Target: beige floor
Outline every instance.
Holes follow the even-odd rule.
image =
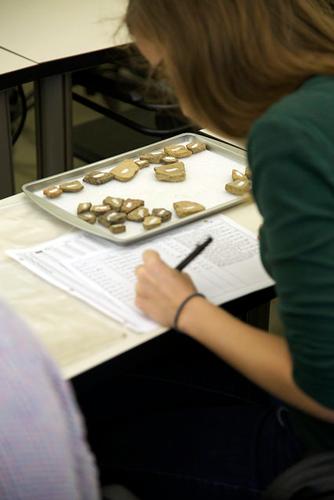
[[[28,113],[27,119],[23,130],[13,149],[13,155],[14,169],[16,192],[20,192],[22,184],[36,180],[36,158],[35,135],[35,121],[33,107]],[[73,126],[91,121],[100,117],[99,114],[73,101]],[[282,324],[279,317],[277,309],[277,298],[271,302],[270,321],[270,331],[278,334],[282,334]],[[74,158],[73,166],[78,167],[85,164],[81,160]],[[27,84],[24,88],[26,93],[32,90],[32,84]],[[101,97],[96,95],[97,102],[102,101]]]

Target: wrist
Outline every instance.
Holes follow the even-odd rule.
[[[205,297],[201,295],[194,295],[190,300],[185,303],[180,312],[177,319],[177,329],[182,332],[190,336],[191,336],[194,329],[199,326],[200,320],[202,316],[202,311],[205,306],[205,304],[209,304]]]

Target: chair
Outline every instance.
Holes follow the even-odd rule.
[[[302,460],[288,469],[272,482],[262,496],[261,500],[334,500],[334,452],[320,452],[308,455]]]
[[[334,500],[334,452],[320,452],[310,454],[284,472],[270,484],[266,491],[261,495],[261,500]],[[104,495],[103,500],[139,500],[133,494],[120,485],[107,486],[103,491]]]

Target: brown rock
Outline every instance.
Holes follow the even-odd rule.
[[[158,152],[153,152],[145,154],[140,156],[140,160],[145,160],[149,162],[150,163],[158,164],[161,163],[162,158],[166,156],[166,153],[163,151],[156,151]]]
[[[97,216],[102,215],[107,212],[110,211],[110,205],[102,204],[104,205],[93,205],[90,210],[93,214]]]
[[[248,179],[250,180],[252,179],[252,175],[251,170],[249,166],[247,166],[245,170],[245,174]]]
[[[94,185],[98,185],[106,183],[113,179],[113,175],[109,172],[94,171],[90,172],[84,176],[83,181]]]
[[[139,199],[131,199],[129,198],[125,200],[124,201],[121,208],[121,212],[123,212],[127,214],[133,210],[134,210],[139,207],[144,205],[144,201]]]
[[[126,215],[123,213],[118,212],[111,210],[102,215],[98,217],[98,222],[104,226],[107,227],[114,224],[120,224],[124,223],[126,219]]]
[[[170,220],[172,216],[172,212],[163,208],[156,208],[152,210],[152,215],[159,217],[162,219],[162,222],[166,222]]]
[[[122,161],[119,165],[118,165],[111,170],[110,173],[112,173],[115,179],[120,180],[118,181],[126,182],[132,179],[140,169],[138,165],[136,164],[134,160],[128,160],[130,159]]]
[[[206,148],[206,144],[202,142],[196,141],[198,142],[191,142],[186,145],[187,149],[188,149],[194,154],[198,153],[205,150]]]
[[[190,201],[179,201],[181,202],[177,202],[173,203],[173,206],[176,212],[178,217],[182,218],[199,212],[205,210],[204,206],[198,203]]]
[[[86,213],[79,214],[78,217],[83,220],[89,223],[90,224],[94,224],[96,220],[96,216],[93,213],[89,212],[84,212]]]
[[[143,222],[143,227],[147,230],[149,230],[157,227],[161,225],[162,220],[160,217],[154,216],[149,216],[145,218]]]
[[[235,169],[233,169],[232,172],[232,177],[233,181],[242,180],[247,180],[247,179],[246,175],[243,174],[239,171]]]
[[[122,233],[126,231],[126,228],[124,224],[113,224],[115,225],[111,225],[109,228],[110,231],[115,234]]]
[[[164,150],[168,156],[173,156],[177,158],[183,158],[188,157],[192,155],[192,152],[186,147],[182,145],[173,145],[169,146],[165,146]]]
[[[84,188],[83,184],[79,181],[77,180],[76,180],[69,182],[60,184],[59,188],[63,190],[63,192],[77,192],[83,189]]]
[[[169,164],[176,163],[177,161],[177,159],[175,157],[171,156],[164,156],[166,157],[162,158],[161,163],[164,164]]]
[[[44,189],[43,192],[44,195],[49,198],[53,198],[57,197],[61,195],[63,191],[59,187],[55,186],[51,186],[51,187]]]
[[[238,195],[242,195],[251,191],[251,185],[249,180],[248,179],[244,180],[243,179],[241,180],[237,180],[226,184],[225,187],[226,191],[233,194]]]
[[[140,169],[144,168],[149,167],[150,163],[146,160],[138,160],[134,162],[139,166]]]
[[[77,208],[77,213],[78,215],[86,212],[90,211],[92,204],[90,202],[86,202],[84,203],[80,203]]]
[[[103,203],[110,206],[112,210],[118,212],[120,211],[124,200],[121,198],[117,198],[109,196],[103,200]]]
[[[155,173],[157,180],[161,181],[172,182],[179,182],[185,180],[186,174],[185,168],[183,162],[178,162],[169,165],[165,165],[157,167],[154,167]]]
[[[138,208],[137,208],[129,213],[127,215],[127,219],[136,222],[142,222],[146,216],[147,217],[149,215],[149,211],[146,207],[142,206]]]

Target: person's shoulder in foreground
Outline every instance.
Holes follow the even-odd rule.
[[[255,123],[250,132],[248,140],[248,144],[249,156],[253,155],[254,148],[263,138],[275,131],[278,135],[281,131],[283,137],[292,130],[296,133],[304,134],[304,140],[310,135],[314,134],[316,139],[321,135],[328,137],[331,143],[334,136],[334,76],[320,75],[316,75],[306,80],[295,92],[284,97],[275,104],[259,119]],[[314,145],[313,141],[309,143],[305,141],[303,145],[305,149]],[[280,141],[280,136],[276,135],[276,139]],[[263,139],[263,144],[267,141]],[[274,146],[274,142],[270,145]]]
[[[83,425],[79,412],[69,386],[61,377],[57,369],[40,344],[30,333],[22,321],[6,306],[0,300],[0,404],[1,408],[0,427],[0,499],[31,500],[51,498],[55,500],[73,499],[78,500],[93,500],[99,498],[97,474],[93,457],[86,444]]]
[[[247,148],[249,161],[253,176],[253,192],[262,215],[270,214],[270,208],[278,207],[273,205],[272,190],[280,200],[287,201],[287,193],[293,196],[294,189],[301,203],[303,196],[309,206],[313,203],[324,202],[328,197],[329,206],[333,202],[334,172],[332,167],[334,154],[334,76],[318,75],[310,78],[294,92],[286,96],[275,104],[259,119],[254,124],[249,135]],[[284,208],[292,208],[286,204]]]
[[[334,220],[334,76],[316,76],[306,81],[298,90],[282,99],[270,108],[266,114],[256,122],[251,131],[248,143],[249,162],[253,175],[253,194],[264,220],[260,233],[261,257],[267,269],[275,280],[280,303],[279,307],[294,366],[293,374],[297,385],[309,395],[328,408],[334,408],[333,386],[334,382],[334,323],[333,308],[334,286],[334,268],[333,264],[334,246],[333,228]],[[334,449],[334,427],[323,422],[316,426],[313,421],[306,432],[306,416],[304,416],[304,441],[310,449]],[[299,430],[303,426],[300,419]]]

